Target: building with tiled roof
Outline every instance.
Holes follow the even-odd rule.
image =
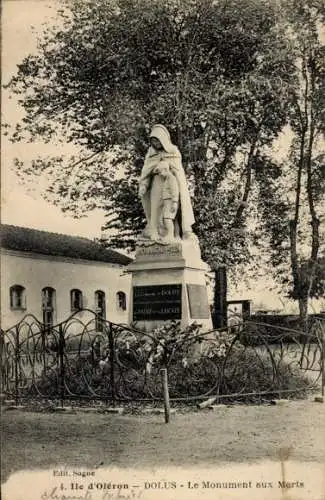
[[[125,271],[125,267],[132,261],[129,257],[111,249],[106,248],[98,242],[82,237],[78,237],[3,224],[0,231],[1,261],[1,318],[2,328],[6,329],[17,323],[26,313],[31,313],[46,324],[55,324],[68,318],[73,312],[80,311],[80,316],[85,315],[81,310],[86,308],[98,311],[110,321],[126,323],[130,281],[129,275]]]
[[[127,265],[132,259],[116,251],[103,247],[101,244],[86,238],[67,235],[38,230],[10,225],[1,225],[1,247],[6,249],[52,256],[103,262],[122,265]]]

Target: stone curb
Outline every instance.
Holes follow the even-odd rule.
[[[165,410],[162,408],[146,408],[139,411],[142,413],[145,414],[164,414]],[[170,414],[174,414],[176,413],[176,409],[170,409]]]
[[[91,413],[103,413],[105,410],[105,408],[87,407],[76,407],[74,408],[76,412]]]
[[[51,405],[42,407],[42,411],[46,412],[61,413],[71,413],[69,414],[84,413],[111,414],[123,415],[121,414],[156,415],[163,415],[165,412],[164,408],[137,408],[127,407],[129,408],[121,407],[89,407],[67,406],[49,406]],[[29,408],[28,405],[16,405],[11,401],[7,401],[2,407],[3,411],[26,410],[30,409],[32,412],[34,408]],[[275,406],[283,406],[295,402],[295,400],[283,399],[277,400],[270,400],[268,405]],[[210,405],[204,410],[211,411],[216,411],[225,406],[226,405],[215,404],[217,405]],[[324,396],[316,396],[312,399],[304,400],[310,402],[324,403]],[[182,413],[182,408],[170,408],[170,414]],[[198,408],[193,408],[192,412],[198,412]]]
[[[60,413],[61,412],[66,412],[70,413],[74,412],[74,408],[73,410],[72,406],[58,406],[54,407],[51,407],[50,410],[56,412]]]
[[[125,408],[121,407],[111,407],[106,408],[86,407],[73,407],[69,406],[71,407],[56,407],[50,410],[57,412],[81,413],[99,413],[104,414],[102,413],[120,414],[124,413]]]
[[[60,413],[60,412],[75,413],[103,413],[120,414],[124,413],[125,408],[119,407],[104,408],[88,407],[71,407],[73,406],[62,407],[58,406],[58,407],[51,408],[52,411]]]
[[[278,400],[271,400],[270,403],[272,405],[283,406],[291,402],[289,401],[291,400],[285,399],[280,399]]]
[[[24,405],[5,405],[7,406],[3,406],[2,408],[4,411],[21,410],[28,408]]]
[[[68,413],[72,414],[81,413],[113,414],[121,415],[128,412],[129,409],[122,407],[110,407],[106,408],[86,407],[58,406],[55,407],[50,406],[42,408],[43,412],[59,413]],[[135,410],[137,413],[146,415],[149,414],[161,415],[165,413],[163,408],[146,408],[144,409],[137,409]],[[24,405],[7,405],[2,407],[4,411],[25,410],[29,410],[28,406]],[[175,414],[177,411],[177,409],[171,409],[169,414]],[[135,409],[130,409],[129,413],[132,414]],[[34,408],[29,408],[32,410]]]
[[[85,413],[90,413],[113,414],[118,414],[120,415],[124,413],[128,413],[128,409],[123,407],[110,407],[106,408],[86,407],[73,407],[75,408],[69,407],[55,407],[52,411],[62,412]],[[144,409],[136,409],[135,411],[141,414],[155,414],[159,415],[164,414],[164,408],[146,408]],[[177,409],[171,409],[169,414],[175,414],[177,411]],[[135,409],[130,409],[130,413]]]
[[[104,412],[103,413],[120,414],[124,413],[125,409],[126,408],[120,407],[112,407],[110,408],[105,408],[102,410],[100,410]]]

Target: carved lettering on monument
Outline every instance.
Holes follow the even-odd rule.
[[[137,286],[133,287],[133,321],[150,320],[164,320],[181,319],[181,306],[182,284],[176,284],[174,285],[165,285]]]
[[[144,245],[138,247],[137,250],[137,257],[142,256],[167,256],[171,255],[172,256],[181,255],[182,252],[181,245],[173,245],[169,244],[171,245],[152,245],[148,246]]]

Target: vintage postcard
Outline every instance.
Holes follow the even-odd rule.
[[[325,90],[325,11],[322,1],[294,0],[2,0],[1,297],[1,493],[4,500],[269,500],[325,500],[325,176],[324,172]]]

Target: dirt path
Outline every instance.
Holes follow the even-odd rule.
[[[162,415],[120,416],[94,413],[58,414],[33,413],[18,411],[5,411],[2,415],[2,465],[3,481],[14,471],[37,468],[45,469],[61,465],[94,467],[98,464],[123,467],[187,466],[220,465],[227,463],[250,463],[262,460],[276,460],[280,449],[290,448],[290,459],[305,462],[321,462],[325,460],[325,404],[303,401],[297,401],[275,406],[220,406],[213,411],[173,414],[169,425],[164,424]]]

